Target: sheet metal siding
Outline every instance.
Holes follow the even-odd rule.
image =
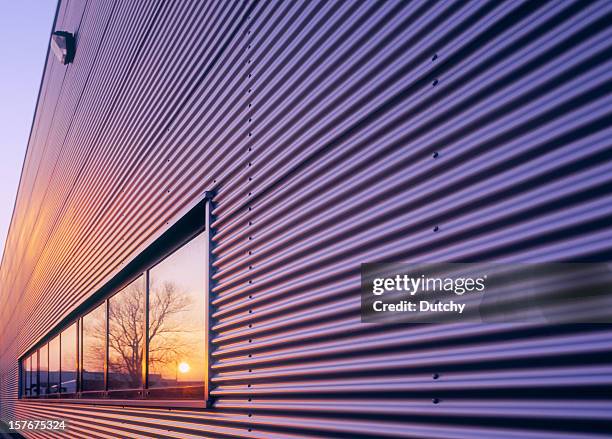
[[[0,389],[2,418],[67,418],[72,429],[52,437],[240,437],[591,438],[612,436],[612,330],[604,325],[541,327],[530,325],[434,325],[386,327],[359,323],[358,269],[361,262],[485,260],[508,261],[609,260],[612,255],[612,95],[612,3],[608,1],[506,2],[362,2],[69,1],[60,2],[56,28],[77,32],[77,51],[74,63],[64,67],[49,56],[0,275]],[[211,188],[216,190],[213,408],[205,411],[107,407],[17,400],[17,358],[193,205]],[[30,432],[27,437],[50,437],[42,432]]]

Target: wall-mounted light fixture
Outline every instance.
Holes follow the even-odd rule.
[[[75,48],[74,35],[68,32],[62,31],[53,32],[51,40],[51,48],[57,59],[63,64],[67,64],[73,61],[75,52]]]

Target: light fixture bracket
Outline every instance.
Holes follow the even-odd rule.
[[[75,50],[75,40],[73,34],[65,31],[56,31],[52,33],[51,42],[51,47],[52,51],[58,60],[64,65],[72,62],[74,58]]]

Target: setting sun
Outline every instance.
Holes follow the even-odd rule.
[[[186,373],[189,372],[190,368],[189,364],[185,362],[181,362],[178,366],[178,370],[182,373]]]

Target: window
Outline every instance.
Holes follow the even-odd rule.
[[[82,391],[86,392],[91,391],[105,391],[104,367],[106,352],[106,301],[82,318],[82,373],[81,377],[82,381]]]
[[[205,280],[201,262],[205,260],[205,244],[204,235],[200,235],[149,271],[149,328],[148,383],[150,388],[167,387],[198,387],[203,385],[207,365],[205,339]]]
[[[148,400],[190,399],[200,403],[208,398],[209,339],[208,288],[210,227],[210,199],[208,197],[137,257],[85,304],[75,311],[52,333],[20,359],[22,380],[20,389],[23,397],[58,398],[79,401],[102,398],[112,403],[113,398],[123,405],[126,399],[136,399],[140,405]]]
[[[109,356],[108,360],[109,370],[108,381],[110,390],[119,389],[140,389],[142,385],[142,365],[145,342],[144,338],[146,287],[143,275],[109,299],[109,323],[108,334]]]
[[[60,343],[61,349],[60,375],[61,379],[60,393],[75,393],[77,388],[76,384],[77,382],[77,325],[74,323],[61,333]]]
[[[48,345],[46,344],[39,349],[39,356],[39,395],[48,395]]]
[[[38,353],[37,351],[22,360],[22,395],[25,397],[35,397],[39,395],[38,378]]]
[[[24,360],[25,364],[24,371],[25,369],[24,377],[24,381],[25,385],[24,392],[25,396],[31,396],[31,357],[28,357]]]
[[[48,382],[49,380],[48,389],[48,393],[53,395],[59,393],[60,363],[60,344],[59,335],[52,339],[49,343],[49,365]]]
[[[31,364],[32,370],[31,374],[32,386],[31,392],[33,396],[39,396],[38,373],[38,350],[32,354],[31,359]]]

